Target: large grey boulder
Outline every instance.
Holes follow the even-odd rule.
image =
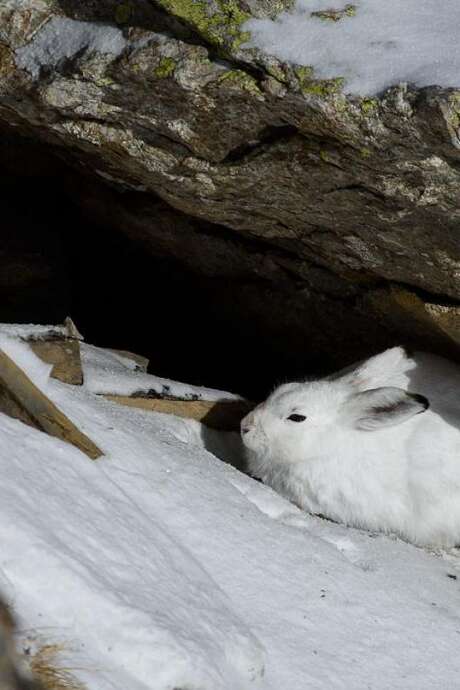
[[[94,178],[98,194],[81,191],[79,201],[95,217],[105,213],[111,222],[155,253],[175,256],[206,276],[224,271],[231,280],[249,276],[245,289],[245,306],[278,339],[290,329],[305,340],[306,351],[320,349],[340,363],[361,347],[364,352],[400,339],[456,355],[460,332],[460,89],[393,87],[378,98],[344,97],[337,81],[317,81],[309,68],[287,65],[246,46],[248,35],[240,27],[249,16],[272,16],[291,3],[280,0],[144,0],[121,2],[110,0],[4,0],[0,7],[0,123],[20,134],[46,143],[69,163]]]

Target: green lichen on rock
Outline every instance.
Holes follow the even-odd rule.
[[[13,53],[8,46],[0,42],[0,78],[5,80],[12,76],[14,72],[14,58]]]
[[[95,82],[97,86],[104,87],[109,87],[116,83],[115,82],[111,77],[107,76],[104,76],[100,77],[95,77]]]
[[[115,12],[115,21],[119,24],[127,24],[132,16],[133,11],[133,7],[131,3],[121,3],[116,7]]]
[[[236,32],[233,29],[229,32],[233,39],[232,43],[232,47],[234,50],[238,50],[242,44],[246,43],[250,40],[251,36],[250,32],[246,31],[242,31]]]
[[[460,91],[453,91],[449,96],[448,100],[449,106],[449,113],[448,117],[450,125],[457,131],[460,127]]]
[[[308,85],[311,83],[313,75],[313,71],[312,67],[308,66],[297,66],[294,68],[294,72],[298,80],[301,91],[303,87]]]
[[[371,115],[377,110],[378,106],[378,100],[374,98],[363,98],[360,103],[360,107],[363,114],[367,115]]]
[[[365,159],[370,157],[372,154],[371,150],[370,149],[366,147],[362,147],[359,152],[360,152],[360,156]]]
[[[217,80],[219,84],[231,84],[252,94],[260,97],[262,93],[255,79],[244,71],[236,69],[234,70],[230,70],[221,75]]]
[[[215,46],[237,50],[241,44],[249,40],[250,36],[249,32],[241,30],[241,25],[252,17],[249,13],[242,10],[237,0],[215,0],[211,3],[207,0],[158,0],[159,4],[167,11],[188,24],[206,40]]]
[[[311,95],[325,97],[340,94],[342,88],[344,83],[344,78],[340,77],[329,79],[313,79],[313,69],[308,66],[298,66],[294,68],[294,72],[298,80],[301,92],[305,95]]]
[[[265,72],[280,83],[286,83],[288,80],[286,69],[283,69],[277,59],[254,48],[248,48],[245,52],[253,57],[256,63],[262,65]]]
[[[351,17],[356,15],[357,9],[355,5],[350,5],[352,4],[345,6],[345,15]]]
[[[310,85],[304,86],[303,91],[304,94],[308,93],[325,97],[338,94],[340,93],[344,83],[344,78],[338,77],[333,79],[312,81]]]
[[[347,4],[344,8],[339,10],[333,9],[313,11],[310,16],[318,18],[322,20],[327,21],[337,22],[346,17],[352,17],[356,15],[357,10],[356,6],[351,4]]]
[[[174,59],[170,57],[162,57],[158,65],[154,70],[154,74],[157,78],[161,78],[161,79],[169,77],[174,73],[176,67],[176,63]]]
[[[274,20],[281,12],[288,11],[294,6],[296,0],[250,0],[248,4],[252,11],[255,17],[262,18],[268,17]]]

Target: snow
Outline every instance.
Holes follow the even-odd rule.
[[[446,576],[460,574],[458,555],[431,553],[391,538],[353,530],[305,514],[269,489],[220,461],[206,449],[206,435],[197,434],[198,423],[116,405],[81,387],[72,387],[51,379],[41,382],[50,398],[104,450],[106,456],[93,463],[71,446],[0,414],[0,586],[20,618],[22,644],[32,639],[66,645],[65,664],[91,690],[228,690],[385,689],[452,690],[458,687],[460,618],[459,581]],[[40,365],[25,344],[9,343],[10,354],[21,358],[23,369],[34,372]]]
[[[460,87],[460,45],[459,41],[460,7],[458,0],[371,0],[358,0],[353,3],[357,13],[353,16],[344,15],[336,22],[312,16],[312,12],[343,9],[351,4],[342,0],[336,2],[329,0],[297,0],[292,12],[282,12],[276,19],[252,19],[243,27],[252,33],[250,44],[285,61],[314,67],[316,78],[345,77],[344,93],[374,95],[393,85],[407,82],[419,87],[434,85],[449,87]]]
[[[53,17],[38,31],[30,42],[16,51],[16,62],[19,67],[28,71],[36,79],[43,68],[54,69],[66,61],[73,59],[84,51],[91,53],[97,52],[118,57],[127,46],[127,42],[119,28],[113,26],[80,21],[65,17]]]
[[[39,388],[43,390],[46,389],[49,377],[53,366],[45,363],[36,357],[31,358],[31,351],[27,344],[4,334],[0,331],[0,350],[10,357],[21,369],[26,370],[31,381]]]
[[[2,324],[0,326],[0,335],[6,335],[14,338],[18,338],[26,340],[44,340],[51,337],[68,337],[68,330],[65,325],[59,326],[53,326],[30,324]]]
[[[146,393],[150,392],[163,397],[169,396],[182,399],[217,401],[218,400],[239,400],[240,396],[218,390],[185,384],[134,370],[137,365],[134,361],[108,350],[82,343],[81,348],[82,363],[84,375],[85,387],[93,393],[104,394],[129,395],[136,393]]]

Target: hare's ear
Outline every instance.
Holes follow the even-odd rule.
[[[370,431],[401,424],[417,414],[425,412],[429,406],[429,400],[421,395],[410,393],[399,388],[391,387],[382,387],[357,393],[350,397],[344,406],[343,413],[354,428]]]
[[[401,378],[406,372],[412,369],[416,366],[415,361],[408,357],[403,347],[394,347],[342,371],[330,378],[338,379],[347,384],[352,386],[355,390],[362,391],[373,389],[390,384],[400,385],[402,383]]]

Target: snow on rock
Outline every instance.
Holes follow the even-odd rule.
[[[29,43],[16,51],[16,62],[19,67],[28,71],[34,78],[38,77],[42,68],[56,68],[67,60],[74,58],[83,51],[95,52],[117,56],[123,52],[127,44],[122,32],[119,28],[112,26],[74,20],[66,17],[53,17],[40,29]]]
[[[460,619],[459,590],[460,564],[457,556],[429,553],[395,539],[353,530],[307,515],[264,486],[216,459],[206,448],[206,437],[196,435],[197,423],[116,405],[80,387],[71,387],[50,378],[45,391],[107,454],[93,463],[71,446],[0,415],[0,584],[20,619],[24,634],[66,644],[66,666],[92,690],[172,690],[265,690],[396,689],[458,688]],[[31,352],[21,363],[32,372],[37,363]]]
[[[85,387],[92,392],[102,394],[132,395],[137,392],[147,392],[151,391],[160,396],[166,397],[170,396],[183,399],[216,401],[221,400],[239,400],[239,396],[229,393],[213,389],[185,384],[137,371],[135,362],[112,351],[82,343],[81,348],[82,363],[84,374]]]
[[[341,0],[297,0],[293,10],[281,13],[276,19],[252,19],[243,27],[252,33],[251,44],[283,60],[314,68],[316,78],[345,78],[344,92],[371,96],[399,82],[408,82],[419,87],[434,85],[449,87],[460,87],[460,45],[459,41],[460,7],[458,0],[383,0],[358,0],[352,3]],[[327,10],[344,10],[337,22],[311,13]]]

